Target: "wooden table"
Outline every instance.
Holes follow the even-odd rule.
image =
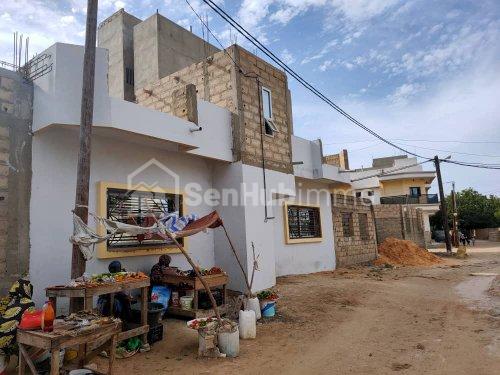
[[[183,290],[193,290],[193,309],[189,310],[182,309],[182,307],[169,306],[167,310],[168,314],[171,315],[183,316],[191,318],[197,318],[213,316],[215,315],[213,309],[204,310],[199,308],[198,303],[199,299],[198,297],[199,291],[205,291],[204,287],[200,279],[195,276],[194,277],[181,275],[166,275],[168,274],[162,276],[161,283],[170,287],[173,289],[178,289],[182,286]],[[226,273],[217,274],[202,276],[204,280],[211,289],[214,288],[222,287],[223,293],[223,304],[217,307],[221,315],[227,313],[227,291],[226,287],[229,279]]]
[[[56,322],[54,326],[54,331],[49,333],[41,331],[24,331],[20,329],[17,330],[17,341],[19,348],[19,375],[25,375],[26,366],[28,366],[32,374],[38,374],[28,352],[30,347],[41,349],[49,350],[51,354],[51,364],[50,375],[60,375],[60,350],[68,347],[79,346],[78,367],[82,367],[102,351],[105,347],[109,347],[108,370],[107,372],[96,371],[92,368],[93,373],[112,375],[115,356],[115,351],[118,340],[118,335],[121,330],[121,322],[113,322],[104,324],[90,331],[81,332],[74,335],[70,335],[63,331],[58,331],[58,323]],[[105,340],[103,344],[91,351],[87,351],[87,345],[97,342]]]
[[[136,289],[141,289],[141,325],[136,328],[121,332],[118,336],[119,341],[138,336],[142,336],[143,344],[147,343],[147,334],[149,330],[149,325],[147,324],[148,304],[148,295],[150,283],[149,277],[147,279],[110,283],[90,287],[80,286],[75,287],[63,286],[46,287],[46,294],[52,303],[56,312],[57,298],[63,297],[70,298],[83,298],[84,302],[84,310],[89,311],[93,309],[93,300],[95,296],[110,294],[110,311],[113,312],[114,297],[115,293],[125,291]]]

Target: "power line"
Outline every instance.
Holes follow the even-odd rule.
[[[439,140],[417,139],[409,139],[389,138],[393,141],[414,142],[420,142],[443,143],[453,143],[474,144],[500,144],[500,141],[471,141],[449,140]],[[366,140],[349,141],[339,142],[332,142],[324,143],[324,145],[344,144],[361,143],[372,142],[371,138]]]
[[[298,81],[302,85],[350,121],[362,129],[366,131],[375,137],[399,150],[411,155],[426,159],[430,159],[429,158],[410,151],[403,148],[383,137],[363,124],[336,104],[298,74],[266,47],[228,14],[221,8],[211,0],[203,0],[209,7],[239,32],[251,43],[260,50],[283,69]],[[188,0],[185,1],[189,4]]]
[[[260,50],[273,61],[299,82],[303,86],[347,119],[359,127],[383,142],[395,148],[408,154],[428,160],[431,158],[412,152],[401,147],[380,135],[366,126],[358,120],[348,113],[304,79],[258,40],[221,8],[211,0],[202,0],[207,5],[222,18],[232,26],[252,44]],[[500,166],[483,164],[483,165],[457,161],[445,160],[448,162],[470,167],[494,169],[500,169]],[[240,70],[240,72],[244,74],[241,68],[223,46],[219,40],[203,21],[202,21],[210,33],[223,49],[226,53]],[[185,0],[194,13],[201,19],[188,0]]]
[[[413,167],[432,161],[434,161],[432,159],[428,159],[421,162],[409,165],[394,169],[386,171],[385,172],[382,168],[382,172],[380,173],[355,179],[352,179],[351,182],[354,182],[363,180],[375,177],[381,177],[383,176],[392,174],[394,172],[407,169]],[[417,172],[421,172],[423,171],[419,171]]]
[[[493,169],[500,170],[500,165],[498,164],[494,164],[474,163],[464,162],[460,161],[450,160],[441,159],[442,162],[444,162],[458,165],[471,167],[478,168],[489,169]]]
[[[431,148],[420,146],[419,146],[404,144],[398,143],[400,144],[409,147],[413,147],[421,149],[436,151],[444,152],[446,153],[459,154],[473,156],[490,157],[495,158],[499,158],[500,156],[500,155],[482,154],[471,153],[455,151],[439,149]]]

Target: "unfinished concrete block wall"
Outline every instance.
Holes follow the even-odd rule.
[[[386,238],[390,237],[407,240],[411,240],[421,247],[426,247],[426,237],[424,232],[423,213],[421,209],[411,205],[390,204],[374,205],[374,211],[377,237],[378,243],[382,243]]]
[[[263,133],[263,119],[260,115],[261,105],[260,91],[255,78],[240,76],[240,88],[242,111],[242,117],[240,127],[241,160],[246,164],[260,167],[262,163],[262,153],[261,140],[263,141],[264,155],[266,168],[286,173],[293,173],[293,168],[291,162],[291,124],[288,107],[291,106],[287,95],[288,89],[287,78],[285,73],[240,47],[239,46],[237,55],[240,66],[246,74],[251,76],[258,75],[261,85],[271,91],[272,107],[272,114],[273,120],[278,130],[272,137]]]
[[[100,24],[98,30],[98,46],[109,50],[108,60],[108,79],[109,95],[115,97],[130,101],[134,101],[134,56],[133,33],[134,26],[142,22],[141,20],[126,12],[122,8]]]
[[[489,241],[500,242],[500,228],[489,228],[488,239]]]
[[[33,85],[22,78],[18,73],[0,68],[0,295],[4,294],[14,280],[28,272],[29,264],[29,212],[31,181],[31,136]]]
[[[187,30],[158,13],[153,14],[153,15],[134,27],[134,54],[135,84],[136,90],[147,86],[156,82],[160,79],[201,61],[219,51],[219,49]]]
[[[236,113],[236,107],[234,100],[232,81],[232,73],[233,67],[231,59],[223,52],[218,52],[212,56],[208,61],[203,61],[189,66],[140,89],[136,90],[136,102],[141,105],[157,110],[175,115],[180,117],[187,118],[183,116],[183,111],[187,109],[187,104],[183,107],[183,102],[182,97],[185,92],[188,85],[195,85],[197,97],[205,100],[225,108]]]
[[[215,53],[206,60],[192,65],[136,91],[136,100],[138,104],[175,115],[179,115],[179,108],[174,108],[174,101],[178,91],[190,84],[195,84],[198,97],[227,109],[237,116],[237,120],[233,122],[233,147],[234,161],[241,161],[245,164],[262,167],[262,147],[264,151],[266,168],[286,173],[293,173],[291,161],[291,137],[290,104],[286,74],[253,55],[239,46],[234,45],[226,49],[231,58],[223,51]],[[263,134],[263,119],[260,115],[260,93],[255,76],[258,76],[262,86],[271,90],[274,123],[279,131],[272,136]],[[243,76],[235,66],[233,60],[238,64],[249,77]]]
[[[377,245],[375,225],[371,202],[367,199],[362,199],[340,194],[332,194],[332,209],[335,249],[337,267],[341,267],[370,261],[376,259],[377,255]],[[344,231],[343,218],[344,214],[349,214],[351,218],[352,231],[349,236]],[[366,215],[362,220],[361,215]]]

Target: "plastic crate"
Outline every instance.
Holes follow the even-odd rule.
[[[162,340],[163,338],[163,332],[164,328],[162,323],[161,325],[161,323],[154,326],[151,326],[147,335],[147,340],[150,345],[157,342]]]

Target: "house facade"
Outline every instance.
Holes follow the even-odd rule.
[[[165,44],[179,36],[171,30],[165,34],[165,26],[172,26],[158,15],[146,20],[153,43],[136,45],[135,32],[145,23],[121,11],[104,22],[98,30],[103,41],[114,42],[109,48],[97,48],[89,201],[89,211],[97,215],[139,225],[147,225],[146,215],[168,212],[203,216],[217,209],[248,274],[253,268],[255,252],[259,266],[253,285],[255,291],[274,286],[277,276],[332,270],[338,266],[371,260],[376,257],[376,243],[371,202],[359,199],[338,199],[338,192],[350,188],[350,179],[339,167],[325,163],[321,141],[304,139],[293,135],[291,99],[286,74],[236,44],[221,52],[215,49],[199,60],[199,51],[192,56],[174,60],[175,70],[153,71],[142,88],[134,80],[139,62],[152,55],[162,65],[167,55],[158,51],[158,40]],[[0,263],[2,274],[11,277],[28,272],[35,287],[34,301],[43,303],[45,286],[65,284],[70,280],[71,246],[68,240],[73,231],[72,210],[74,206],[84,47],[57,42],[43,53],[51,60],[52,69],[27,85],[31,93],[27,126],[23,133],[31,148],[25,147],[29,184],[21,200],[25,202],[26,226],[5,230],[28,245],[17,250],[24,264]],[[152,237],[115,236],[96,247],[85,268],[88,274],[105,272],[110,261],[118,258],[126,269],[148,272],[160,254],[171,254],[173,265],[188,270],[188,264],[172,243]],[[244,290],[245,283],[221,228],[184,239],[183,245],[201,267],[220,266],[230,275],[230,289]],[[119,21],[123,35],[105,27]],[[12,136],[8,141],[26,143]],[[173,41],[172,50],[182,48]],[[97,226],[96,230],[103,235],[105,229]],[[128,70],[133,59],[133,73]],[[133,57],[127,48],[134,47]],[[175,29],[182,35],[188,31]],[[21,202],[14,209],[23,209]],[[193,37],[191,43],[201,42]]]
[[[424,170],[422,164],[418,163],[417,158],[404,155],[378,158],[373,159],[371,167],[358,169],[348,169],[348,151],[344,150],[338,154],[325,156],[324,160],[331,164],[339,166],[341,173],[349,175],[352,194],[357,198],[370,200],[374,206],[374,214],[377,232],[377,238],[379,243],[388,237],[393,237],[412,240],[423,247],[428,247],[431,241],[430,216],[434,215],[439,209],[438,194],[429,194],[428,192],[435,177],[435,170]]]
[[[339,168],[323,163],[321,143],[293,136],[290,98],[286,74],[241,48],[235,45],[135,90],[135,102],[122,90],[112,95],[110,65],[115,63],[107,49],[97,48],[89,212],[125,221],[142,220],[138,214],[158,210],[150,203],[163,202],[167,211],[202,216],[214,210],[219,212],[247,271],[252,269],[254,248],[260,265],[252,288],[259,290],[273,286],[277,276],[331,270],[336,266],[332,194],[337,188],[349,185],[348,177],[339,173]],[[83,47],[58,43],[43,52],[51,56],[53,70],[33,82],[32,164],[31,195],[29,208],[30,226],[29,272],[36,289],[35,300],[42,303],[44,286],[69,282],[71,258],[72,210],[74,203],[83,60]],[[148,272],[160,254],[171,253],[173,264],[185,269],[190,267],[171,244],[152,239],[141,240],[127,236],[113,239],[97,246],[93,258],[87,262],[87,273],[104,272],[112,259],[119,259],[126,269]],[[230,289],[244,290],[244,282],[223,232],[219,229],[185,239],[184,246],[202,267],[220,266],[230,274]],[[377,256],[374,239],[371,248],[371,259]]]

